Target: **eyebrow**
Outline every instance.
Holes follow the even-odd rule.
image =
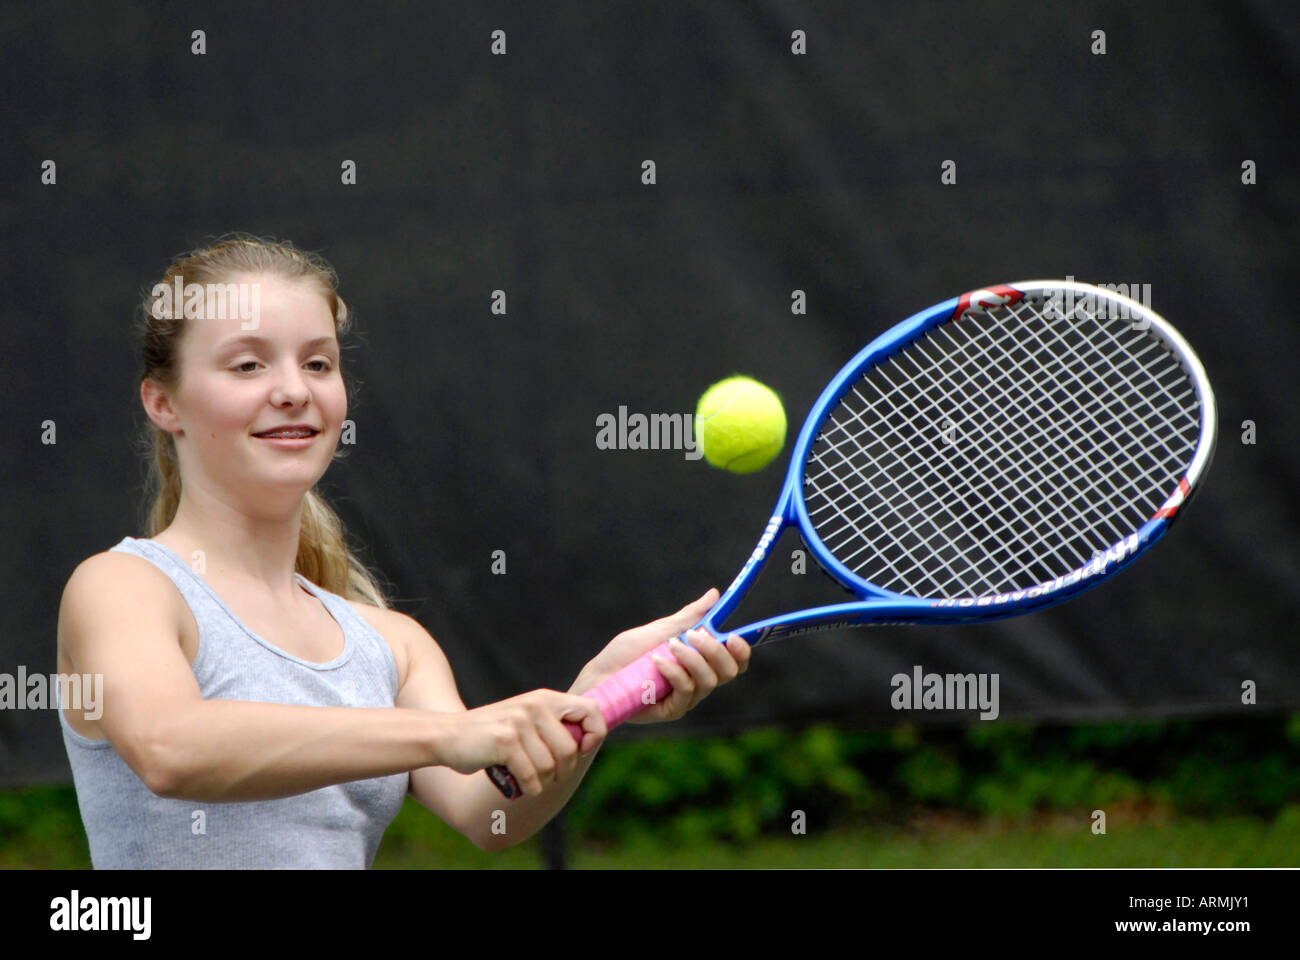
[[[271,342],[266,338],[255,335],[244,335],[237,337],[231,338],[218,344],[216,349],[221,350],[238,345],[249,344],[265,345]],[[304,346],[311,348],[326,345],[336,345],[336,337],[324,336],[309,340]]]

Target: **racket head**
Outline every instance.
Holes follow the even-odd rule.
[[[754,554],[706,621],[709,627],[725,618],[757,573],[782,528],[794,524],[821,567],[859,600],[838,604],[759,622],[737,630],[754,644],[827,627],[894,621],[995,619],[1062,602],[1125,568],[1159,539],[1201,483],[1212,458],[1217,424],[1213,393],[1200,360],[1172,325],[1149,308],[1117,292],[1073,281],[1045,280],[995,286],[953,298],[908,318],[872,341],[835,376],[814,405],[793,448],[780,503]]]

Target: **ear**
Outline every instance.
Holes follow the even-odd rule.
[[[172,433],[182,433],[180,421],[172,406],[170,397],[156,381],[146,378],[141,383],[141,400],[146,413],[154,424],[165,431]]]

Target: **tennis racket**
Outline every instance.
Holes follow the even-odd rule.
[[[979,622],[1028,613],[1066,600],[1118,574],[1161,538],[1199,484],[1213,455],[1216,417],[1212,390],[1197,356],[1169,323],[1144,305],[1110,290],[1071,281],[1031,281],[976,290],[920,312],[873,340],[836,375],[813,406],[794,446],[782,493],[758,543],[727,590],[698,625],[717,637],[736,632],[752,646],[820,630],[876,624]],[[815,558],[856,599],[765,619],[725,632],[719,629],[760,573],[778,536],[793,525]],[[610,730],[671,691],[650,657],[655,653],[674,660],[665,643],[583,695],[598,701]],[[508,770],[497,765],[486,772],[508,798],[522,792]],[[582,728],[565,724],[581,743]]]

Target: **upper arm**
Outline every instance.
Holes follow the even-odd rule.
[[[405,642],[407,658],[407,672],[396,701],[395,706],[448,712],[467,710],[458,692],[450,663],[439,645],[419,622],[404,614],[393,612],[397,621],[397,627]]]
[[[147,560],[129,554],[106,552],[87,559],[76,568],[65,586],[59,611],[58,634],[60,651],[75,672],[103,677],[102,713],[98,722],[101,730],[131,768],[154,792],[164,792],[166,776],[159,748],[160,732],[176,709],[203,699],[198,684],[180,646],[180,627],[174,586],[165,574]]]
[[[386,625],[406,648],[407,673],[394,705],[398,707],[453,713],[467,710],[458,692],[450,664],[440,646],[417,620],[395,611],[387,611],[391,615]],[[474,788],[476,778],[483,774],[462,774],[446,766],[427,766],[410,772],[410,794],[420,803],[456,829],[472,838],[475,830],[466,817],[468,802],[477,792]]]
[[[394,705],[398,707],[445,711],[462,711],[466,709],[458,694],[449,662],[438,644],[423,626],[413,618],[393,609],[381,608],[353,600],[350,604],[385,641],[393,654],[398,676],[399,688]]]

